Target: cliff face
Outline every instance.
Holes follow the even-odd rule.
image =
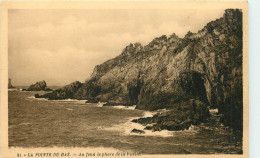
[[[86,99],[97,100],[105,102],[109,105],[123,104],[124,105],[136,105],[137,109],[153,110],[165,108],[170,109],[179,103],[187,102],[192,99],[200,101],[209,105],[213,108],[218,108],[220,114],[223,114],[222,121],[226,124],[238,128],[242,128],[242,114],[243,110],[242,97],[242,45],[242,13],[238,10],[228,9],[222,18],[216,20],[209,23],[201,30],[197,33],[193,33],[189,32],[184,38],[179,38],[174,34],[169,37],[163,36],[156,38],[147,45],[143,47],[140,43],[132,44],[126,47],[120,55],[115,58],[96,66],[90,79],[83,83],[70,97],[78,99]],[[65,91],[56,91],[50,95],[54,98]]]

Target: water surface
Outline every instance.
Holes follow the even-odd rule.
[[[134,128],[142,128],[142,126],[130,122],[131,119],[141,117],[150,113],[149,112],[128,108],[102,107],[97,104],[87,104],[82,101],[50,101],[43,99],[35,99],[33,95],[40,92],[30,92],[10,91],[8,95],[9,99],[9,106],[8,110],[9,124],[8,130],[9,140],[9,147],[95,147],[114,148],[118,150],[136,152],[144,154],[209,154],[222,153],[233,154],[242,153],[242,139],[241,135],[222,125],[218,121],[218,116],[211,115],[207,122],[198,126],[194,126],[188,130],[175,132],[164,131],[158,132],[146,131],[146,134],[131,134],[130,131]]]

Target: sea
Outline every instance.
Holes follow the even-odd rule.
[[[101,103],[93,104],[85,103],[85,100],[50,100],[34,97],[35,93],[42,94],[47,92],[33,92],[14,90],[8,91],[8,146],[14,148],[43,148],[58,147],[81,148],[105,148],[114,149],[120,151],[124,151],[135,152],[141,154],[242,154],[242,134],[223,125],[219,121],[219,116],[216,109],[211,110],[211,115],[206,122],[196,126],[192,125],[189,129],[181,131],[168,131],[166,130],[153,132],[145,129],[145,134],[131,133],[133,128],[143,130],[144,126],[130,121],[140,117],[149,117],[153,116],[155,112],[139,110],[134,107],[116,106],[105,106]]]

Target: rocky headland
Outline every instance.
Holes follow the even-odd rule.
[[[124,105],[128,106],[135,105],[137,109],[150,110],[166,109],[166,111],[158,114],[150,118],[141,118],[135,121],[144,125],[151,124],[153,126],[147,126],[147,129],[158,130],[166,129],[169,130],[182,130],[187,128],[192,124],[198,124],[206,120],[209,114],[209,108],[218,108],[218,111],[221,116],[221,122],[235,129],[242,130],[243,124],[243,95],[242,72],[243,39],[242,24],[242,11],[235,9],[227,9],[222,17],[214,21],[210,22],[203,28],[196,33],[188,32],[183,39],[174,34],[168,37],[164,35],[153,40],[147,45],[143,46],[139,43],[131,44],[125,47],[120,55],[101,64],[96,66],[90,78],[83,83],[76,82],[47,94],[38,97],[53,99],[84,99],[95,102],[107,102],[106,105]]]
[[[76,92],[82,85],[82,83],[78,81],[76,81],[68,85],[56,90],[51,93],[47,93],[43,95],[35,94],[35,97],[38,98],[48,98],[50,100],[54,100],[71,99],[76,99],[73,97]]]

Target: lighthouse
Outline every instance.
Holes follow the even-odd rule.
[[[11,78],[9,78],[8,87],[9,88],[14,88],[11,83]]]

